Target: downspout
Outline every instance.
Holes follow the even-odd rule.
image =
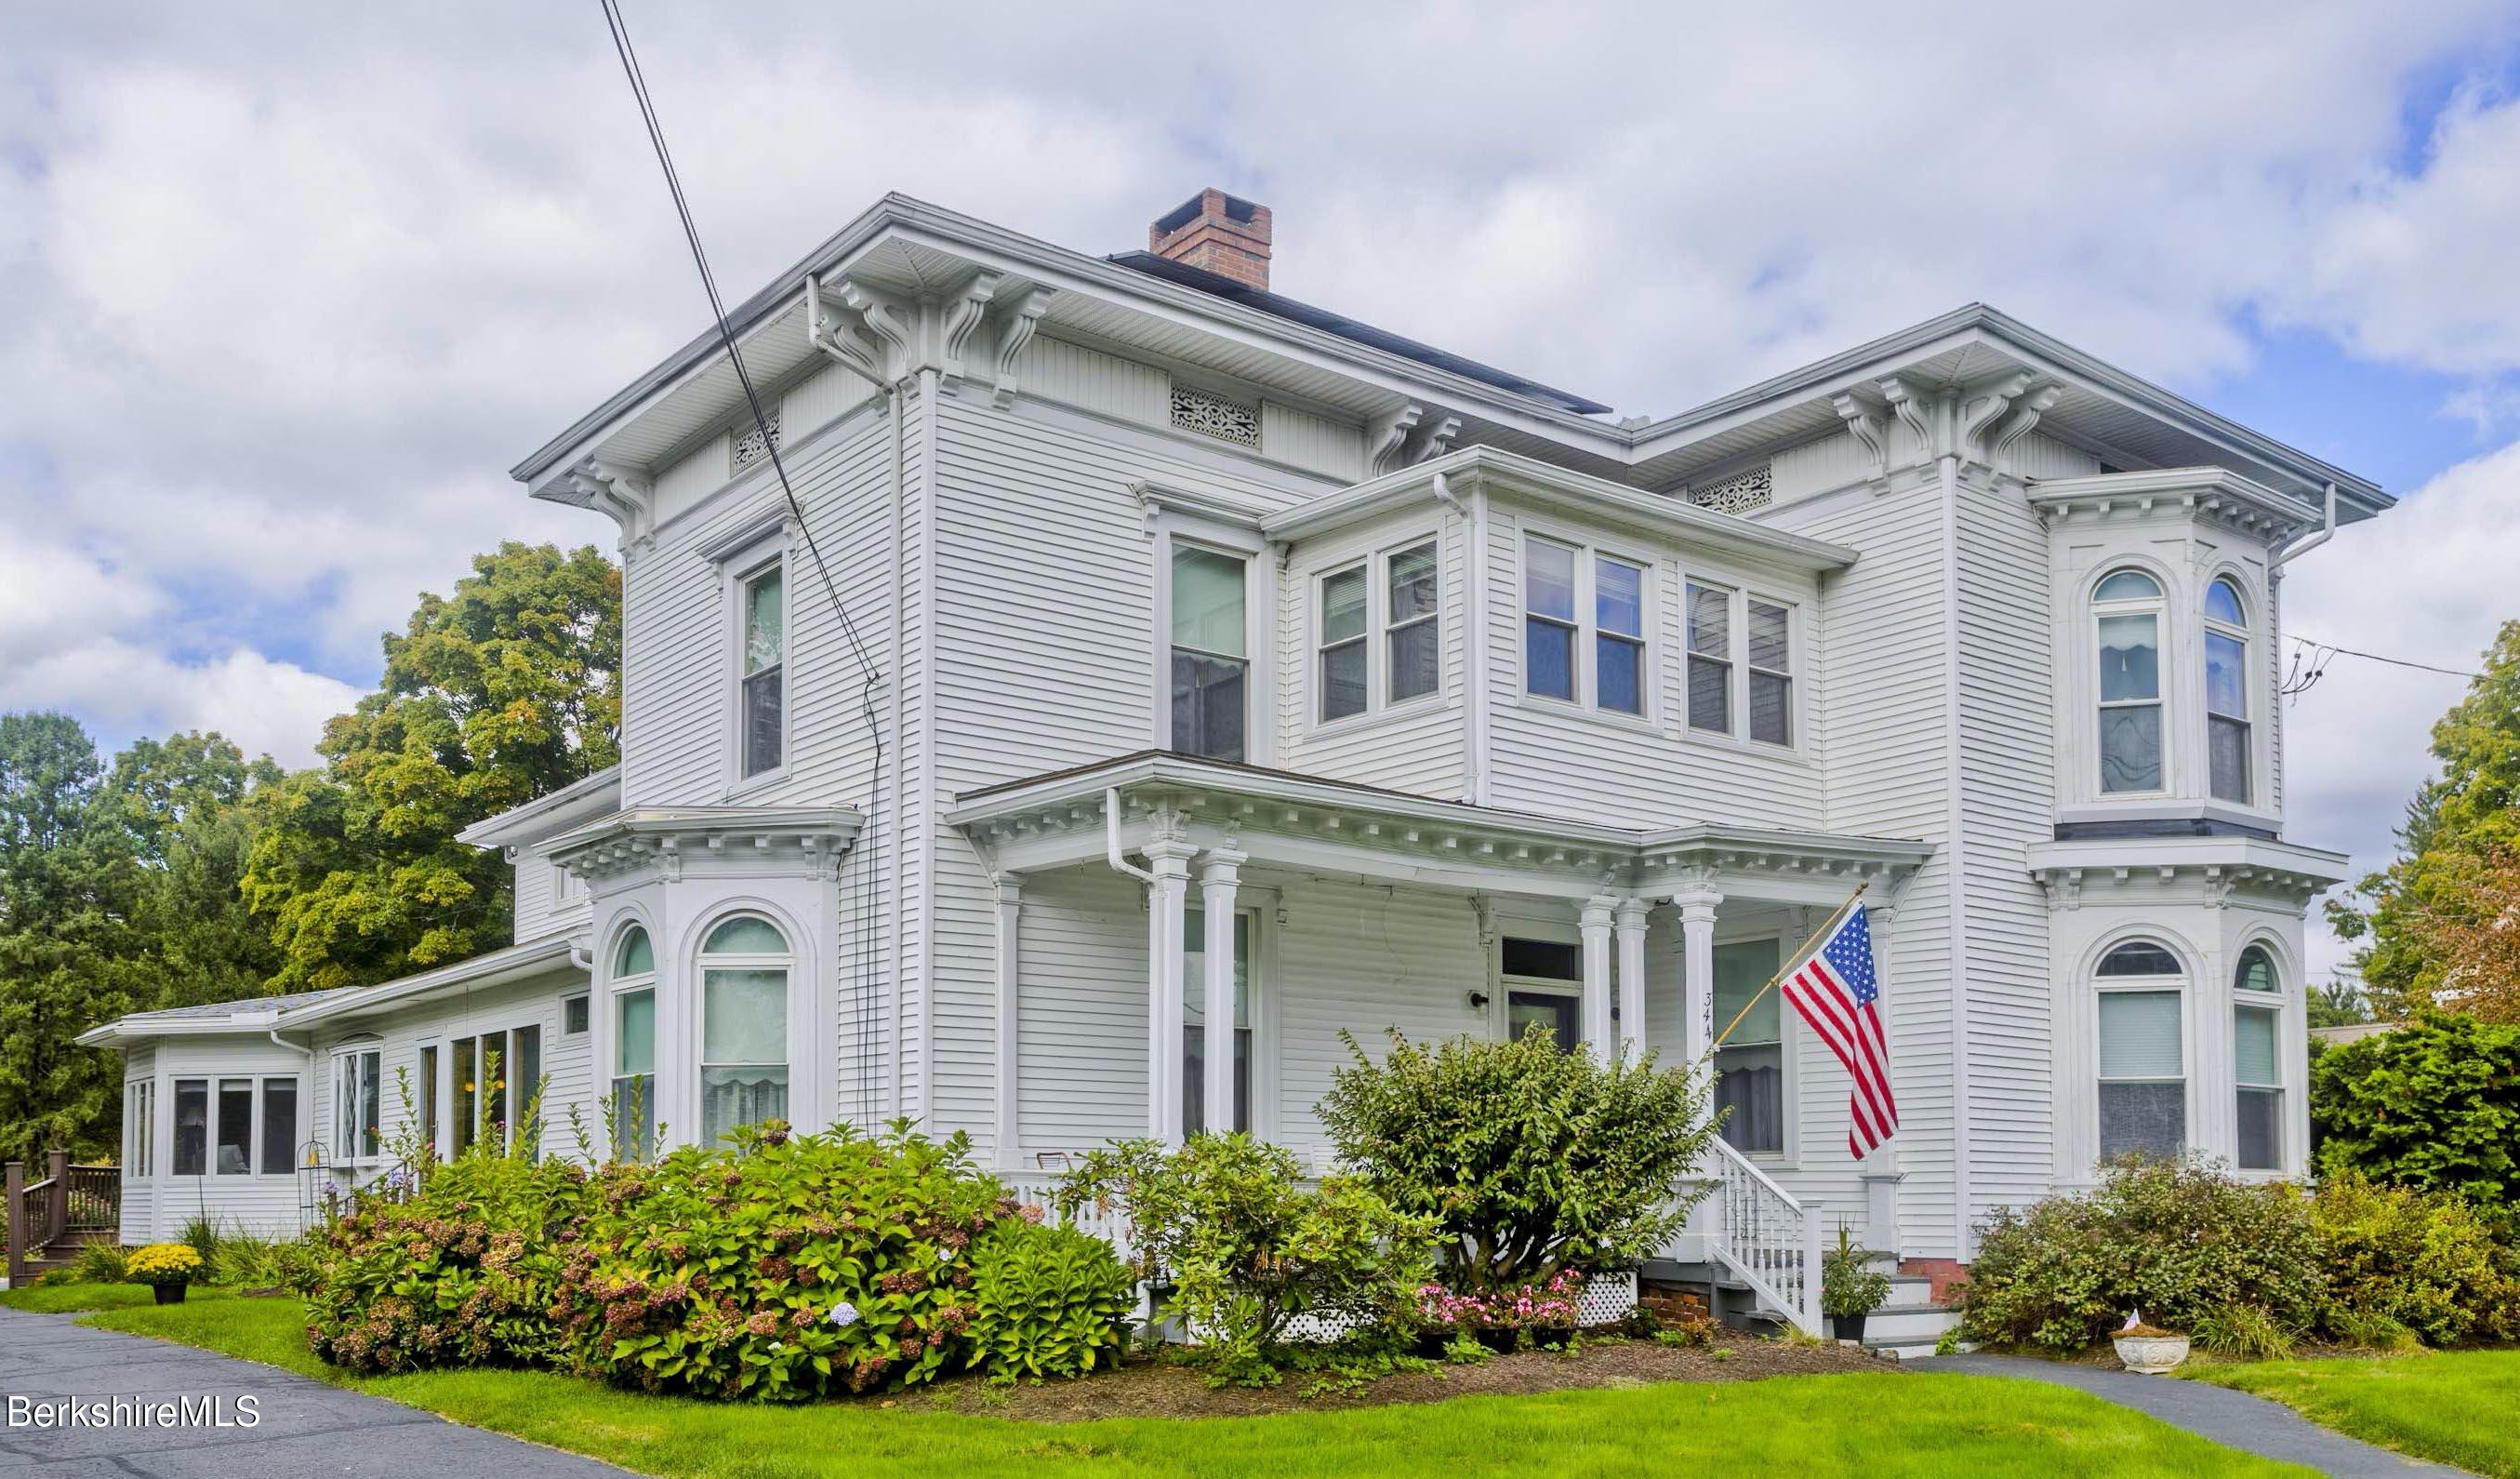
[[[1126,861],[1122,849],[1120,834],[1120,798],[1118,787],[1108,787],[1104,797],[1106,847],[1106,861],[1111,868],[1136,879],[1150,887],[1156,882],[1150,872]]]
[[[2331,481],[2325,485],[2323,522],[2319,529],[2285,548],[2272,561],[2271,568],[2278,570],[2300,555],[2331,539],[2336,529],[2339,494],[2337,485]]]

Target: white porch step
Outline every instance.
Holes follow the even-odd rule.
[[[1863,1346],[1868,1352],[1884,1359],[1904,1362],[1931,1357],[1938,1353],[1939,1342],[1890,1342],[1873,1340],[1868,1335]],[[1958,1348],[1961,1353],[1972,1352],[1978,1349],[1975,1342],[1961,1342]]]
[[[1960,1318],[1958,1313],[1946,1307],[1923,1303],[1887,1305],[1871,1313],[1866,1324],[1866,1343],[1870,1346],[1885,1342],[1902,1343],[1923,1340],[1929,1347],[1946,1331],[1958,1327]]]

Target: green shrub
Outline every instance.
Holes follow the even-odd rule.
[[[2339,1344],[2388,1355],[2417,1354],[2424,1350],[2422,1343],[2412,1330],[2392,1318],[2350,1310],[2331,1309],[2322,1316],[2322,1322],[2330,1335]]]
[[[365,1194],[316,1239],[306,1281],[309,1346],[321,1359],[355,1370],[388,1372],[427,1367],[546,1363],[558,1355],[562,1343],[551,1311],[561,1286],[560,1242],[581,1216],[587,1203],[587,1175],[567,1161],[535,1162],[492,1152],[468,1153],[445,1165],[428,1168],[413,1182]]]
[[[2196,1323],[2193,1333],[2194,1344],[2204,1350],[2236,1360],[2257,1361],[2281,1359],[2291,1353],[2296,1337],[2262,1307],[2251,1304],[2237,1304],[2207,1312]]]
[[[211,1283],[244,1289],[284,1288],[302,1290],[311,1283],[321,1233],[290,1238],[272,1238],[240,1230],[222,1235],[211,1264]]]
[[[1685,1223],[1690,1194],[1675,1195],[1679,1177],[1702,1157],[1714,1133],[1703,1076],[1655,1068],[1652,1058],[1605,1065],[1586,1053],[1561,1053],[1545,1028],[1536,1025],[1519,1040],[1502,1042],[1456,1037],[1431,1045],[1413,1044],[1394,1031],[1389,1053],[1377,1064],[1343,1033],[1354,1062],[1337,1072],[1319,1111],[1341,1159],[1396,1210],[1436,1220],[1449,1285],[1462,1293],[1545,1283],[1562,1269],[1587,1273],[1635,1265],[1655,1252]]]
[[[127,1278],[129,1251],[119,1245],[109,1243],[93,1243],[82,1246],[69,1268],[75,1281],[83,1283],[111,1284],[123,1282]]]
[[[214,1264],[222,1235],[215,1221],[205,1215],[198,1215],[187,1222],[178,1240],[192,1248],[205,1267]]]
[[[1325,1177],[1317,1190],[1302,1189],[1293,1154],[1238,1134],[1195,1136],[1176,1151],[1150,1140],[1123,1141],[1087,1156],[1059,1190],[1059,1206],[1070,1215],[1086,1204],[1125,1208],[1141,1275],[1171,1290],[1168,1305],[1200,1342],[1216,1381],[1257,1385],[1273,1382],[1290,1360],[1282,1340],[1286,1320],[1299,1313],[1335,1312],[1368,1328],[1399,1322],[1430,1272],[1434,1218],[1396,1211],[1361,1179],[1342,1176]]]
[[[925,1381],[968,1362],[973,1314],[971,1248],[1015,1207],[999,1182],[974,1169],[965,1135],[938,1143],[911,1132],[904,1121],[872,1137],[842,1126],[826,1134],[795,1134],[776,1121],[737,1132],[733,1149],[680,1148],[652,1166],[608,1166],[596,1183],[592,1210],[565,1254],[566,1334],[577,1366],[641,1389],[765,1401],[803,1401],[832,1392]]]
[[[2306,1197],[2287,1183],[2242,1182],[2208,1163],[2129,1158],[2112,1164],[2101,1186],[2087,1194],[2051,1197],[2021,1213],[2005,1210],[1982,1230],[1979,1254],[1961,1297],[1964,1325],[1971,1339],[2073,1351],[2095,1345],[2138,1308],[2147,1323],[2191,1333],[2207,1316],[2234,1305],[2255,1305],[2284,1328],[2308,1328],[2318,1313],[2325,1285]]]
[[[2493,1025],[2468,1016],[2428,1013],[2404,1028],[2339,1045],[2320,1056],[2312,1073],[2311,1108],[2322,1177],[2355,1171],[2380,1183],[2457,1194],[2507,1234],[2520,1215],[2520,1025]]]
[[[2327,1177],[2312,1202],[2312,1218],[2321,1242],[2329,1285],[2322,1320],[2332,1334],[2363,1344],[2358,1337],[2386,1330],[2378,1321],[2402,1326],[2426,1344],[2447,1345],[2468,1340],[2498,1340],[2520,1336],[2520,1256],[2500,1242],[2467,1203],[2452,1194],[2378,1185],[2348,1170]]]
[[[1136,1281],[1106,1241],[1070,1229],[1009,1219],[978,1241],[971,1256],[971,1363],[985,1365],[999,1378],[1081,1375],[1102,1365],[1116,1364],[1125,1345]]]

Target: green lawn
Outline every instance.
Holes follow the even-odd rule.
[[[108,1289],[112,1305],[89,1322],[188,1343],[272,1363],[489,1428],[658,1474],[739,1476],[892,1471],[1016,1473],[1049,1465],[1115,1474],[1371,1474],[1445,1470],[1555,1474],[1773,1469],[1939,1475],[1957,1472],[2117,1476],[2295,1473],[2215,1446],[2113,1406],[2048,1384],[1893,1371],[1706,1385],[1676,1384],[1241,1418],[1111,1420],[1057,1425],[883,1409],[867,1402],[769,1410],[641,1396],[541,1371],[466,1371],[351,1379],[307,1354],[294,1300],[203,1299],[158,1310]],[[70,1290],[30,1290],[0,1303],[77,1307]]]
[[[2520,1349],[2495,1349],[2361,1360],[2322,1359],[2200,1367],[2193,1377],[2282,1401],[2322,1425],[2408,1454],[2487,1474],[2520,1477]]]

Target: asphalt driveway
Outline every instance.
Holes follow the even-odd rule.
[[[0,1311],[0,1476],[81,1479],[91,1475],[132,1479],[296,1479],[302,1476],[500,1475],[504,1479],[619,1475],[625,1470],[449,1421],[428,1412],[332,1386],[284,1370],[165,1342],[78,1326],[69,1317]],[[34,1408],[66,1399],[90,1403],[124,1399],[109,1425],[36,1426]],[[235,1425],[155,1425],[136,1410],[187,1399]],[[246,1397],[253,1399],[255,1425],[243,1426]]]

